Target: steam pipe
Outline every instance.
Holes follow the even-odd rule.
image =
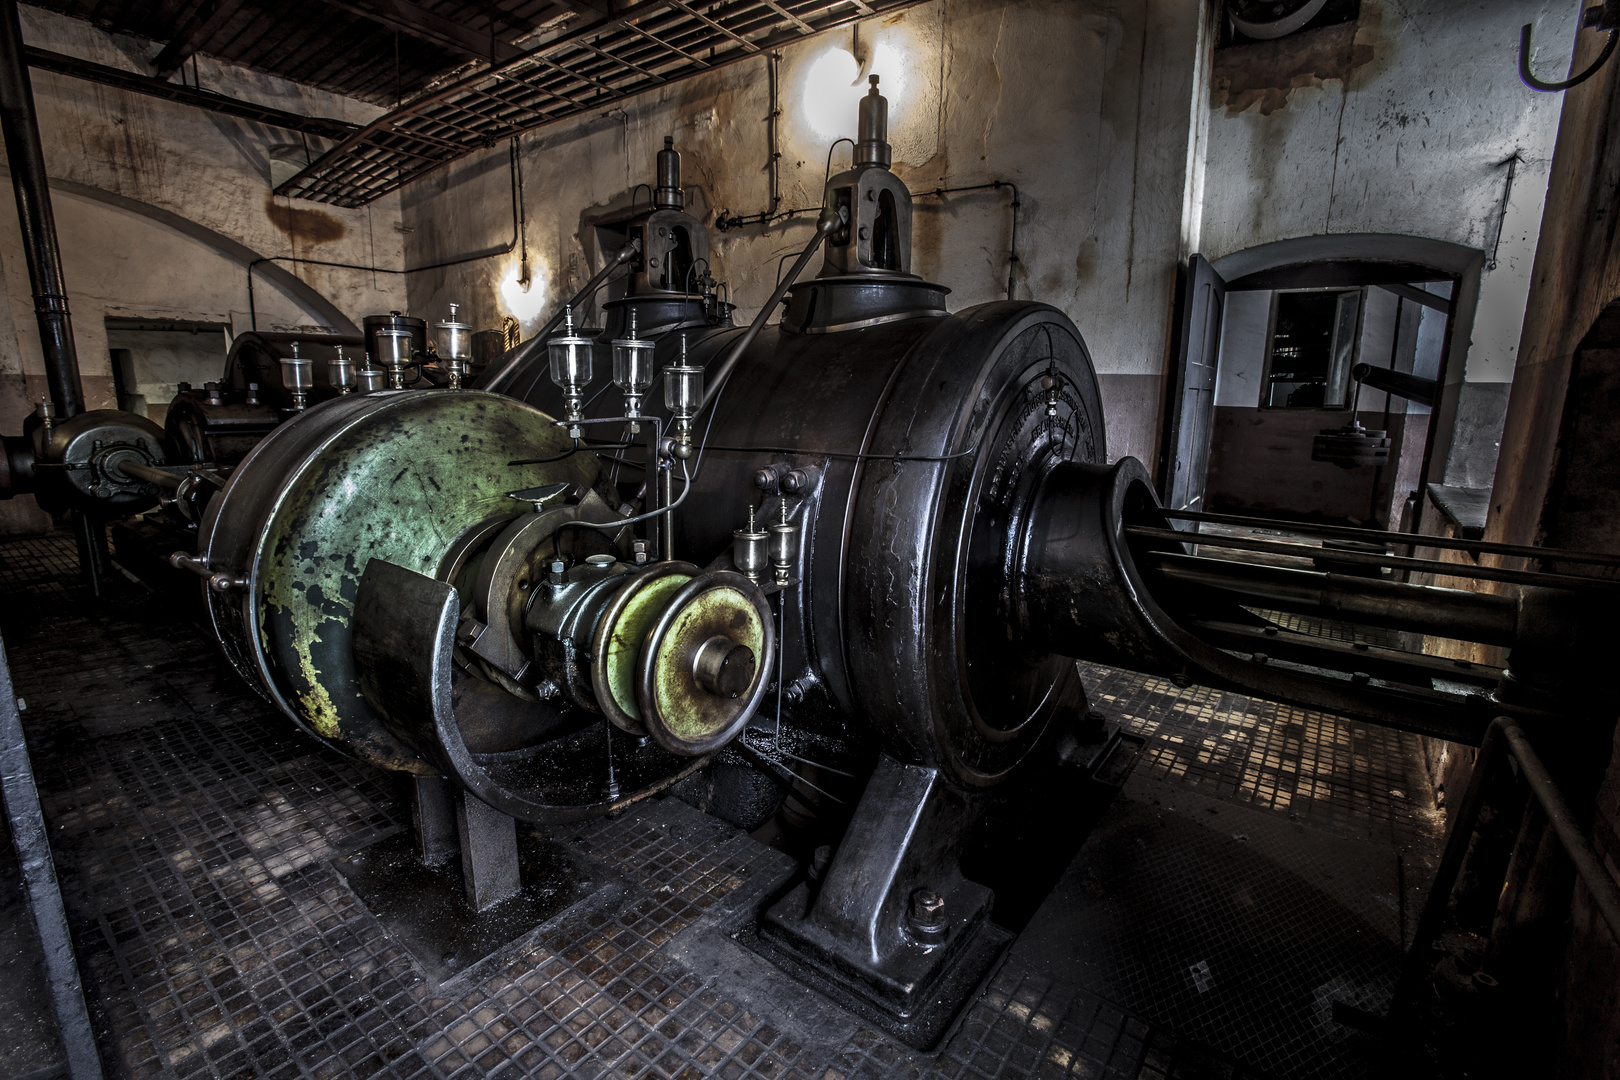
[[[700,415],[716,398],[738,362],[763,328],[767,320],[788,290],[795,282],[828,235],[841,223],[847,212],[833,208],[830,197],[824,206],[814,235],[743,334],[732,346],[710,380],[695,415]]]
[[[60,253],[27,63],[25,58],[16,0],[0,0],[0,122],[11,173],[49,388],[59,418],[66,420],[84,411],[84,400]]]
[[[494,392],[503,392],[500,384],[513,375],[539,350],[543,349],[569,309],[584,302],[608,277],[612,272],[630,260],[640,249],[640,240],[633,238],[621,248],[607,264],[595,275],[534,335],[511,350],[499,361],[478,378],[477,388]]]

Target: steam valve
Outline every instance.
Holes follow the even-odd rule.
[[[792,569],[797,562],[799,550],[799,526],[790,522],[788,505],[785,498],[782,502],[781,521],[770,526],[769,553],[774,570],[775,582],[779,587],[789,584]]]
[[[439,355],[449,377],[449,390],[460,390],[467,363],[471,358],[471,325],[457,320],[458,304],[451,303],[449,318],[437,324],[437,328],[442,332]]]
[[[404,330],[395,330],[383,329],[377,331],[375,337],[381,362],[388,370],[390,377],[390,388],[400,390],[404,388],[403,372],[413,361],[413,344],[411,332]]]
[[[357,383],[355,363],[345,356],[343,345],[337,345],[336,350],[336,358],[328,362],[327,370],[329,383],[338,390],[339,394],[349,394],[353,391]]]
[[[625,418],[630,421],[629,429],[632,434],[640,431],[641,403],[643,396],[651,384],[655,365],[654,354],[655,342],[637,338],[636,313],[632,308],[627,337],[612,341],[613,381],[625,395]]]
[[[298,356],[299,343],[295,341],[292,345],[293,356],[280,358],[284,384],[291,394],[293,411],[301,411],[306,408],[308,393],[313,384],[312,361]]]
[[[746,527],[733,531],[733,560],[738,570],[758,584],[769,563],[768,542],[770,535],[756,524],[754,507],[750,506]]]
[[[576,334],[571,305],[565,308],[565,319],[562,333],[548,342],[548,349],[551,379],[565,394],[565,420],[569,422],[568,436],[577,440],[582,434],[578,423],[583,419],[582,406],[583,392],[591,381],[593,372],[592,339]]]
[[[686,339],[683,333],[681,340],[680,364],[665,368],[665,405],[676,421],[674,456],[684,459],[689,458],[692,450],[691,423],[701,405],[704,393],[704,368],[687,364]]]

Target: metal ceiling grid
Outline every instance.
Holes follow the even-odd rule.
[[[393,106],[472,60],[503,59],[517,51],[509,44],[532,33],[536,27],[571,13],[569,7],[548,0],[181,0],[30,0],[36,6],[90,22],[114,33],[131,34],[163,45],[145,60],[159,79],[182,70],[193,55],[201,53],[384,106]],[[456,29],[454,38],[441,33],[446,25]]]
[[[539,126],[599,109],[614,102],[871,15],[899,10],[920,0],[730,0],[696,3],[686,0],[643,0],[610,17],[564,34],[504,62],[430,92],[382,116],[332,148],[277,188],[275,194],[357,208],[448,162]]]

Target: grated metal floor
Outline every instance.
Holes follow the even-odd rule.
[[[671,798],[644,804],[624,816],[555,832],[591,874],[591,895],[438,986],[348,886],[333,863],[406,827],[402,787],[300,736],[234,680],[200,627],[133,584],[93,608],[77,586],[71,541],[55,538],[0,543],[0,629],[10,652],[90,1006],[110,1077],[921,1077],[1221,1077],[1366,1074],[1367,1048],[1330,1017],[1334,998],[1371,1010],[1402,931],[1373,892],[1374,864],[1421,863],[1436,834],[1413,748],[1400,738],[1323,716],[1097,668],[1086,672],[1100,706],[1150,740],[1137,772],[1060,886],[936,1054],[913,1053],[787,979],[735,941],[758,903],[793,869],[785,856]],[[1359,939],[1316,941],[1307,928],[1355,911]],[[1213,998],[1183,977],[1193,954],[1209,963]],[[1266,901],[1241,919],[1223,898],[1246,887]],[[1170,814],[1192,819],[1154,828],[1176,840],[1138,845],[1145,826]],[[1274,948],[1264,939],[1284,913],[1300,931]],[[1244,859],[1233,859],[1230,819],[1244,816]],[[1225,958],[1255,956],[1240,978]]]

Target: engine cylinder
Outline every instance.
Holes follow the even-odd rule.
[[[655,791],[689,773],[739,732],[764,694],[766,667],[747,660],[774,655],[776,634],[760,587],[738,573],[710,573],[689,564],[632,565],[630,531],[598,491],[599,465],[542,412],[503,396],[474,392],[408,391],[334,397],[275,429],[238,467],[201,526],[208,601],[217,634],[238,671],[306,731],[377,767],[454,777],[490,805],[528,821],[560,821],[603,811]],[[633,735],[612,739],[603,712]],[[657,578],[673,588],[646,589]]]

